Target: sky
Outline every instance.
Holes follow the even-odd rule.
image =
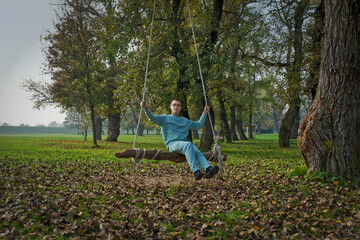
[[[31,79],[37,81],[42,80],[49,81],[49,77],[42,74],[41,67],[44,62],[43,54],[41,51],[41,45],[40,36],[45,34],[46,30],[52,30],[54,15],[55,6],[50,4],[56,4],[60,0],[1,0],[0,17],[0,101],[0,125],[7,123],[14,126],[24,124],[32,126],[41,125],[47,125],[51,122],[63,123],[66,114],[60,113],[61,109],[50,106],[40,110],[33,109],[33,103],[31,100],[31,94],[22,89],[20,86],[25,79]]]

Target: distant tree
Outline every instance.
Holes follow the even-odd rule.
[[[2,123],[1,127],[2,126],[12,126],[10,124],[6,123]]]
[[[80,114],[74,111],[67,111],[66,114],[65,121],[63,123],[66,128],[75,129],[76,129],[77,134],[80,134],[81,124],[81,118]]]
[[[54,121],[50,123],[49,122],[48,127],[59,127],[59,124],[55,121]]]
[[[70,109],[74,108],[82,113],[89,112],[93,130],[93,144],[97,146],[96,130],[95,126],[96,108],[98,104],[98,100],[102,94],[101,79],[98,71],[101,70],[101,63],[97,58],[99,43],[94,33],[94,26],[96,26],[96,18],[86,10],[89,8],[90,1],[85,1],[63,0],[63,4],[60,6],[60,10],[57,14],[57,22],[53,33],[48,33],[45,37],[44,51],[46,62],[46,70],[51,76],[52,83],[46,88],[50,90],[51,101],[56,103],[65,109]],[[88,108],[88,111],[83,110]]]

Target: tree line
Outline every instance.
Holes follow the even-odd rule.
[[[303,34],[311,35],[311,31],[305,31],[297,21],[305,21],[309,28],[315,24],[315,11],[321,1],[315,2],[311,5],[306,1],[297,2],[269,1],[190,1],[190,11],[194,22],[194,26],[206,89],[207,96],[212,107],[211,112],[221,136],[224,136],[227,142],[246,138],[243,132],[243,122],[250,126],[264,122],[266,117],[268,127],[280,132],[281,146],[288,146],[292,127],[299,118],[295,119],[300,109],[300,91],[302,91],[304,101],[308,100],[308,94],[300,86],[302,60],[305,56],[296,54],[297,49],[311,43],[296,43],[295,39],[302,39]],[[51,102],[68,111],[79,113],[82,119],[88,119],[94,133],[94,144],[96,144],[96,124],[101,124],[102,119],[108,119],[108,141],[116,141],[119,133],[120,121],[130,109],[135,122],[145,74],[145,64],[153,5],[153,1],[115,1],[109,0],[99,1],[85,0],[79,1],[63,0],[55,12],[54,30],[43,36],[43,49],[46,59],[43,70],[52,77],[50,83],[37,82],[30,79],[24,82],[24,87],[34,94],[35,108]],[[204,101],[186,4],[186,1],[177,0],[161,2],[156,5],[147,97],[150,106],[158,112],[166,112],[169,99],[173,97],[179,98],[183,103],[182,116],[195,119],[200,116]],[[212,142],[212,134],[208,121],[204,127],[201,142],[201,148],[210,149]],[[278,126],[284,109],[289,106],[286,114],[282,124]],[[306,58],[315,58],[315,54],[307,52]],[[305,5],[298,11],[299,4]],[[145,127],[141,124],[140,134]],[[190,133],[189,140],[193,139]]]
[[[279,127],[279,146],[288,147],[292,133],[298,134],[301,108],[311,109],[322,100],[319,91],[341,88],[342,80],[335,81],[339,85],[320,87],[321,77],[331,79],[333,75],[326,75],[324,63],[330,52],[335,52],[332,57],[338,59],[335,65],[344,67],[337,70],[328,66],[327,70],[338,76],[338,70],[355,71],[358,77],[358,31],[359,3],[355,1],[305,0],[228,0],[191,0],[189,2],[207,94],[211,107],[210,113],[221,135],[229,142],[244,137],[242,124],[253,125],[255,114],[257,121],[272,115],[274,128]],[[108,119],[108,141],[116,141],[119,132],[120,120],[128,109],[139,109],[145,72],[145,65],[153,6],[153,0],[134,1],[126,0],[63,0],[55,13],[54,30],[43,36],[43,49],[46,59],[43,70],[52,77],[50,83],[37,82],[30,79],[24,82],[24,87],[33,93],[36,108],[50,103],[89,116],[94,135],[93,142],[96,146],[96,119]],[[199,117],[203,108],[204,100],[186,4],[185,0],[159,1],[156,6],[146,99],[155,113],[167,112],[170,98],[176,97],[182,101],[182,116],[195,119]],[[319,168],[345,176],[351,171],[332,163],[327,166],[325,156],[336,157],[336,163],[343,156],[333,140],[337,136],[343,136],[341,131],[333,131],[335,118],[330,113],[332,108],[320,104],[328,114],[328,137],[323,138],[313,150],[308,142],[303,143],[305,127],[300,128],[299,146],[310,153],[303,154],[306,159],[318,155],[317,159],[325,164]],[[201,135],[200,148],[210,149],[213,141],[208,119]],[[359,141],[354,140],[355,151],[352,146],[345,159],[352,159],[360,153]],[[335,51],[335,44],[353,41],[352,47],[343,49],[348,55]],[[338,38],[333,44],[327,38],[352,34],[348,39]],[[335,104],[337,98],[328,97],[327,104]],[[351,106],[359,106],[359,97],[353,97],[357,100]],[[359,90],[352,84],[352,91],[350,95]],[[344,109],[350,109],[343,98]],[[344,139],[337,141],[344,145],[348,145]],[[306,141],[314,142],[315,134]],[[305,121],[312,121],[313,117],[307,116]],[[332,21],[343,27],[335,28]],[[345,76],[350,79],[349,72]]]

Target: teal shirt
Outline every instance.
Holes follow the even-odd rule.
[[[161,126],[164,142],[166,146],[172,141],[184,141],[188,135],[189,130],[196,130],[201,129],[204,124],[206,119],[206,115],[207,114],[203,113],[198,121],[192,121],[183,117],[176,116],[163,114],[164,115],[153,115],[149,108],[146,108],[145,112],[149,119],[157,125]]]

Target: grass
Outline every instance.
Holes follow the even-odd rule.
[[[91,140],[83,141],[81,136],[69,135],[8,135],[0,137],[0,239],[11,239],[27,238],[32,239],[52,238],[57,239],[66,239],[77,236],[81,238],[106,238],[111,237],[124,239],[155,238],[180,238],[187,239],[202,238],[219,239],[280,238],[293,239],[330,238],[354,239],[359,238],[360,213],[359,191],[347,183],[341,182],[322,173],[307,175],[305,166],[295,141],[291,141],[290,148],[279,148],[276,134],[258,135],[256,139],[235,142],[230,144],[222,143],[222,151],[228,155],[225,172],[214,179],[195,182],[186,163],[178,164],[166,161],[159,162],[143,160],[141,164],[135,164],[129,159],[117,159],[114,155],[117,151],[131,147],[135,136],[121,135],[117,143],[99,141],[99,148],[93,148]],[[139,137],[136,146],[140,148],[165,150],[161,136],[151,135]],[[184,180],[180,183],[156,184],[148,185],[143,182],[151,179],[155,180],[164,175],[170,180],[176,177]]]

